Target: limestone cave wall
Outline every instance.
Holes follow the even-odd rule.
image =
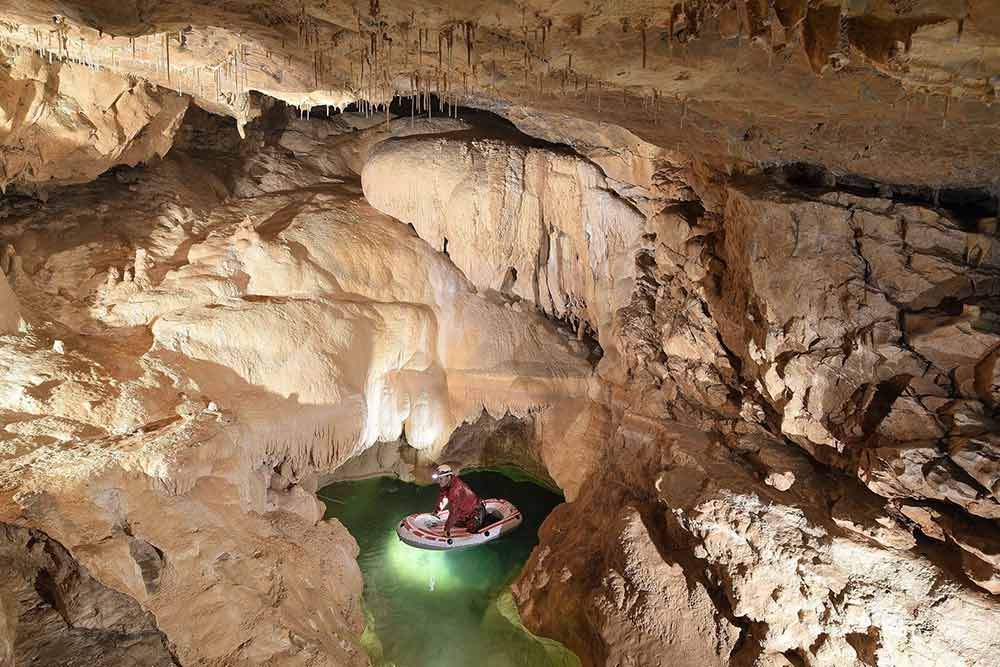
[[[1000,251],[997,233],[999,28],[993,3],[697,2],[592,7],[347,3],[31,2],[0,11],[0,483],[0,663],[366,665],[356,542],[337,521],[325,521],[315,490],[328,479],[385,471],[422,480],[429,464],[514,465],[562,490],[567,501],[552,514],[512,592],[527,628],[566,643],[586,665],[704,664],[742,666],[994,665],[1000,612]]]

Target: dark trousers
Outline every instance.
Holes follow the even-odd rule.
[[[471,533],[476,533],[482,528],[486,520],[486,511],[483,503],[479,503],[474,510],[465,523],[466,530]]]

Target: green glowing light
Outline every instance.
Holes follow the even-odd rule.
[[[462,590],[475,591],[489,589],[490,574],[501,568],[498,556],[489,552],[481,552],[471,557],[468,550],[458,551],[434,551],[412,547],[401,542],[393,529],[388,535],[385,547],[386,560],[399,579],[399,583],[430,592],[450,593]]]
[[[357,539],[360,551],[358,561],[365,578],[366,633],[363,642],[375,667],[579,667],[564,647],[534,638],[520,623],[512,599],[505,592],[537,541],[537,526],[561,499],[539,487],[491,473],[471,473],[463,477],[482,497],[505,497],[517,506],[526,519],[519,530],[480,547],[449,551],[432,551],[411,547],[398,540],[395,530],[404,516],[436,506],[437,486],[421,487],[386,478],[337,483],[321,490],[320,496],[328,502],[329,516],[336,516]]]

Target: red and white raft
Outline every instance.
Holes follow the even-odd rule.
[[[515,530],[522,522],[522,516],[519,510],[510,502],[500,499],[483,500],[487,514],[484,526],[476,533],[470,533],[463,528],[455,527],[448,538],[444,534],[445,523],[448,517],[448,509],[435,513],[421,513],[410,515],[401,520],[396,529],[399,539],[406,544],[414,547],[433,550],[447,550],[460,549],[478,546],[499,538]]]

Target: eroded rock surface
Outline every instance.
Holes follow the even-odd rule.
[[[4,525],[1,530],[0,562],[4,569],[2,588],[4,602],[3,649],[0,654],[5,664],[24,664],[105,665],[140,664],[156,667],[170,667],[178,664],[162,634],[157,630],[152,616],[126,595],[102,586],[74,561],[64,547],[37,531]]]
[[[4,167],[0,185],[19,184],[76,183],[90,181],[113,166],[123,164],[132,166],[167,154],[188,104],[187,98],[111,72],[95,72],[83,66],[69,63],[51,64],[39,54],[8,45],[0,45],[4,63],[0,70],[0,161]]]
[[[255,136],[256,153],[243,163],[231,152],[220,159],[184,148],[147,172],[123,172],[71,190],[48,210],[36,202],[4,228],[4,238],[20,257],[12,294],[20,302],[25,331],[3,339],[3,516],[56,538],[100,582],[133,598],[153,615],[180,663],[362,665],[360,582],[354,542],[337,522],[322,522],[323,508],[314,494],[318,478],[377,442],[400,439],[434,457],[461,423],[483,415],[527,414],[588,402],[591,369],[586,347],[537,314],[507,299],[478,294],[462,273],[406,226],[371,209],[347,173],[333,178],[333,163],[291,159],[288,147]],[[185,141],[196,142],[228,129],[196,115],[185,130]],[[393,132],[378,127],[344,154],[356,155]],[[319,139],[304,132],[293,140],[320,155]],[[460,124],[431,122],[425,130],[462,129]],[[100,189],[116,192],[89,209]],[[65,230],[57,240],[44,234],[49,225]],[[489,340],[477,335],[483,325],[499,334]],[[213,163],[232,171],[212,174]],[[399,132],[416,131],[408,121]]]
[[[528,628],[568,643],[587,665],[992,665],[1000,647],[1000,496],[1000,300],[996,199],[998,23],[991,3],[692,2],[660,7],[410,7],[391,3],[267,5],[51,3],[34,0],[6,10],[0,27],[2,180],[17,190],[0,204],[0,520],[8,527],[3,556],[17,569],[0,610],[0,656],[86,659],[106,646],[109,631],[129,637],[101,659],[163,664],[365,665],[356,544],[313,495],[320,480],[382,470],[421,480],[429,463],[515,464],[562,488],[569,502],[552,515],[513,592]],[[455,104],[494,110],[516,130]]]
[[[374,151],[361,176],[367,199],[378,209],[414,226],[421,238],[442,249],[475,285],[528,299],[550,315],[599,332],[609,328],[614,313],[626,304],[634,278],[634,260],[644,219],[630,202],[616,195],[599,169],[578,157],[561,155],[553,150],[525,148],[497,141],[464,141],[412,138],[384,142]],[[608,352],[610,339],[603,346]]]
[[[40,59],[140,78],[191,97],[198,106],[236,118],[241,129],[260,113],[259,94],[279,99],[307,113],[314,107],[356,103],[378,116],[395,96],[415,98],[422,113],[452,114],[451,103],[491,107],[516,115],[542,110],[628,128],[655,144],[709,157],[717,164],[797,161],[828,164],[838,171],[896,182],[985,184],[995,179],[1000,59],[998,7],[990,0],[854,3],[784,0],[773,3],[711,0],[644,5],[529,2],[518,6],[487,1],[452,5],[381,2],[229,2],[223,6],[179,0],[146,5],[136,2],[27,0],[5,8],[0,38],[12,47],[37,53]],[[449,106],[427,104],[433,93]]]

